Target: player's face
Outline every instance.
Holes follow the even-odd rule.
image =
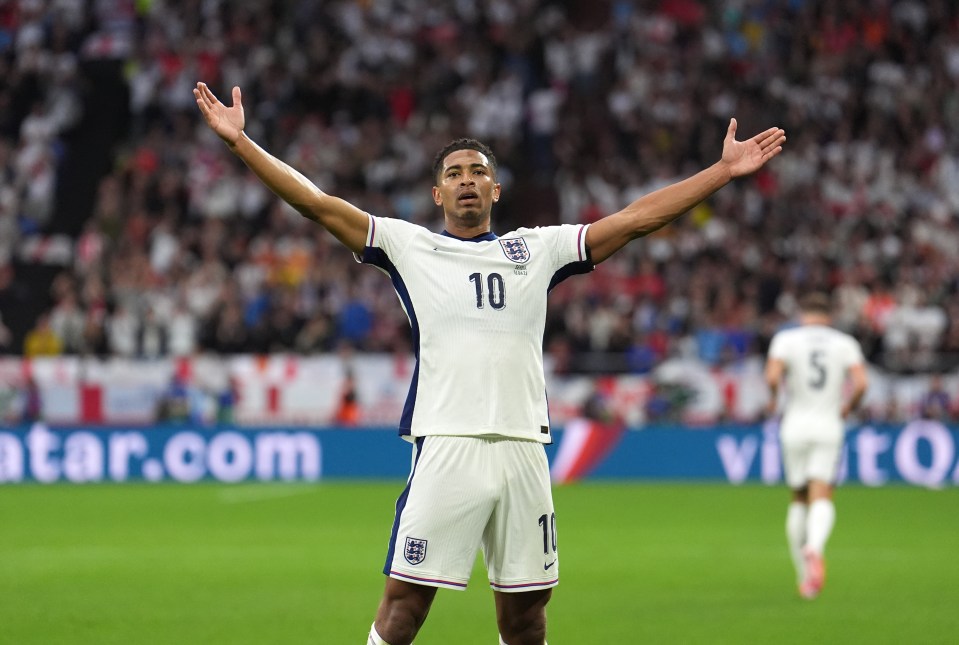
[[[433,196],[436,204],[443,207],[446,216],[458,225],[466,228],[478,226],[489,219],[492,206],[499,198],[501,185],[496,182],[488,158],[477,150],[466,149],[452,152],[445,158],[438,179],[438,185],[433,188]]]

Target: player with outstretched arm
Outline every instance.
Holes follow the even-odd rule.
[[[551,441],[543,367],[542,344],[548,290],[570,275],[587,272],[630,242],[664,226],[737,177],[751,174],[781,152],[786,133],[775,127],[744,141],[736,141],[736,119],[730,120],[720,160],[694,176],[644,196],[618,212],[591,224],[521,228],[498,237],[491,229],[491,209],[500,197],[495,156],[484,144],[468,138],[453,141],[437,154],[433,169],[433,201],[444,213],[445,229],[439,234],[401,220],[375,216],[321,190],[293,168],[263,150],[246,135],[240,88],[232,88],[232,106],[221,103],[203,82],[193,91],[205,121],[265,185],[304,216],[320,224],[355,254],[359,262],[373,265],[388,275],[409,319],[416,362],[411,387],[400,422],[400,434],[413,443],[412,465],[407,484],[397,502],[385,569],[386,587],[367,643],[374,645],[409,645],[424,622],[438,588],[464,589],[478,549],[482,549],[494,597],[501,644],[544,645],[546,636],[546,605],[559,578],[556,524],[544,445]]]
[[[785,382],[786,403],[780,427],[780,439],[786,482],[792,491],[792,499],[787,512],[786,528],[787,540],[796,571],[800,596],[807,599],[817,598],[825,582],[824,551],[835,521],[833,490],[838,474],[844,440],[844,419],[858,406],[867,389],[868,379],[860,345],[853,337],[830,326],[830,300],[826,294],[812,293],[800,300],[800,326],[779,331],[771,340],[766,369],[766,378],[770,393],[769,412],[772,416],[777,410],[781,382]],[[851,380],[851,390],[844,402],[844,389]]]

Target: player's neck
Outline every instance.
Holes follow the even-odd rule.
[[[811,313],[806,313],[801,315],[801,324],[804,325],[831,326],[831,319],[828,315]]]
[[[458,238],[469,239],[477,237],[488,233],[491,231],[489,218],[475,225],[461,224],[455,222],[448,216],[445,220],[445,229],[447,233]]]

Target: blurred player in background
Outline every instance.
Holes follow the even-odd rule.
[[[398,500],[386,565],[386,588],[367,642],[373,645],[409,645],[424,622],[438,587],[465,589],[478,548],[482,548],[494,597],[501,644],[544,645],[546,634],[545,607],[558,580],[556,525],[544,444],[551,442],[542,354],[547,292],[568,276],[587,272],[631,241],[664,226],[737,177],[753,173],[781,151],[786,134],[774,127],[743,142],[735,139],[737,122],[731,118],[719,161],[694,176],[644,196],[622,210],[592,224],[522,228],[499,237],[491,232],[490,213],[500,194],[495,157],[485,145],[472,139],[457,139],[438,153],[433,170],[435,204],[443,209],[446,229],[438,234],[402,220],[372,216],[341,199],[326,194],[299,173],[261,148],[244,133],[245,120],[239,87],[232,90],[233,106],[221,104],[206,85],[199,82],[193,94],[207,123],[271,190],[308,218],[323,226],[361,260],[388,273],[410,321],[417,362],[399,433],[414,442],[413,463],[407,486]]]
[[[768,412],[772,415],[777,411],[780,383],[785,383],[786,402],[780,428],[780,437],[786,481],[792,492],[792,500],[787,510],[786,530],[788,543],[797,574],[800,595],[808,599],[815,598],[823,587],[825,575],[824,551],[835,521],[835,510],[832,498],[841,458],[844,439],[844,420],[860,403],[868,385],[864,359],[859,343],[851,336],[831,327],[830,300],[824,293],[813,293],[800,301],[800,326],[777,332],[771,341],[766,369],[766,378],[771,394]],[[848,376],[852,386],[844,402],[844,392]]]

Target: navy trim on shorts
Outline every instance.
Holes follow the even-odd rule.
[[[399,525],[402,513],[405,508],[415,473],[422,451],[425,441],[425,437],[419,437],[415,440],[416,454],[410,476],[406,486],[396,502],[394,521],[391,533],[386,561],[383,572],[386,575],[390,575],[395,549]]]
[[[546,588],[558,585],[558,577],[548,581],[514,584],[506,584],[508,585],[494,583],[490,581],[490,586],[495,590],[509,590],[537,588]]]
[[[393,571],[391,570],[387,575],[394,577],[398,577],[411,580],[420,583],[424,583],[429,586],[435,585],[443,585],[455,587],[461,589],[465,589],[468,584],[435,578],[425,578],[413,576],[403,572]]]

